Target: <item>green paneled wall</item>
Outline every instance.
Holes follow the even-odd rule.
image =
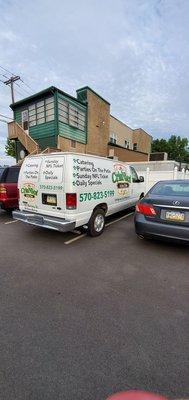
[[[86,143],[86,131],[82,131],[76,128],[74,128],[69,125],[59,121],[59,135],[65,137],[65,138],[75,140],[81,143]]]
[[[21,124],[22,120],[21,115],[21,111],[23,110],[19,109],[17,110],[15,110],[14,113],[14,117],[15,121],[19,124]]]
[[[41,150],[43,150],[47,148],[48,147],[56,148],[57,146],[57,137],[55,136],[48,136],[50,137],[45,137],[38,139],[37,140],[38,143]]]
[[[56,132],[55,131],[55,121],[52,121],[33,126],[29,128],[29,132],[31,136],[33,139],[37,139],[45,137],[55,136]]]

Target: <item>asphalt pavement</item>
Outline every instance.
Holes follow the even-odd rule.
[[[189,247],[140,240],[135,236],[132,215],[122,219],[108,226],[101,237],[91,238],[74,233],[64,234],[32,227],[19,222],[14,223],[8,215],[1,211],[0,219],[0,399],[5,400],[105,400],[108,395],[117,391],[132,389],[150,390],[174,398],[189,398],[189,368],[188,311],[189,289]]]

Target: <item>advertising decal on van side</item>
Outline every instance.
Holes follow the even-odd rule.
[[[95,160],[93,161],[86,160],[82,160],[78,158],[73,158],[73,186],[86,188],[89,187],[93,187],[103,185],[108,181],[110,177],[112,182],[117,184],[117,194],[115,190],[96,191],[92,192],[80,193],[79,200],[81,202],[104,199],[109,197],[113,197],[117,195],[119,198],[114,200],[118,202],[120,198],[128,197],[130,195],[129,190],[129,184],[131,181],[131,176],[127,174],[127,169],[123,164],[119,163],[115,163],[113,166],[114,170],[113,172],[108,168],[100,168],[99,166],[95,165]],[[96,163],[98,163],[97,159]]]

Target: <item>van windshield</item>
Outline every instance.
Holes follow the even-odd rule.
[[[2,176],[5,169],[6,168],[0,168],[0,182],[2,177]]]

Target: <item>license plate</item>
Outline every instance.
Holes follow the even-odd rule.
[[[54,196],[48,195],[47,198],[47,204],[54,204],[52,205],[56,204],[57,200],[56,202],[56,196]]]
[[[185,214],[183,212],[167,211],[165,215],[166,220],[181,222],[183,222],[185,219]]]
[[[50,194],[42,193],[42,204],[49,205],[57,205],[57,195],[55,194]]]

